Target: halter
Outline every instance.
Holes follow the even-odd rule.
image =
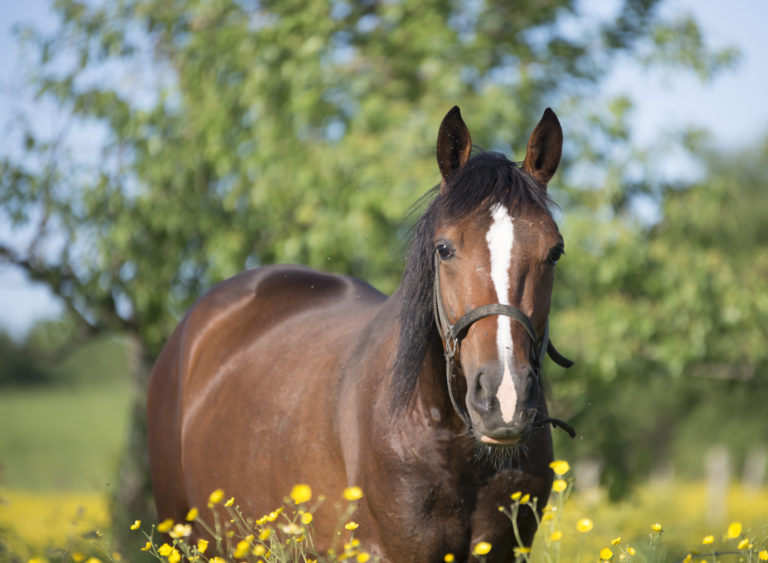
[[[519,309],[511,305],[498,303],[483,305],[464,314],[453,325],[449,322],[441,299],[439,272],[439,257],[435,254],[435,269],[433,295],[433,312],[438,330],[444,341],[444,353],[446,364],[446,381],[450,400],[454,409],[469,430],[473,427],[467,408],[456,399],[453,388],[456,375],[456,360],[460,351],[460,345],[470,326],[481,319],[491,316],[502,315],[510,317],[521,325],[533,343],[539,343],[538,351],[533,359],[532,366],[538,382],[544,356],[547,352],[551,359],[564,368],[570,368],[574,363],[559,353],[550,340],[548,319],[545,328],[543,337],[539,339],[529,317]],[[548,424],[562,428],[574,439],[576,431],[565,422],[552,418],[545,418],[534,422],[535,427]]]

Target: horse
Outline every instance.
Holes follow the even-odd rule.
[[[458,560],[468,560],[479,541],[492,544],[487,561],[514,561],[514,547],[532,545],[538,518],[527,504],[518,511],[515,531],[511,519],[499,510],[517,491],[536,499],[539,517],[551,491],[553,450],[550,425],[568,426],[548,415],[540,365],[546,352],[566,367],[570,361],[558,354],[548,337],[548,321],[556,264],[564,252],[564,241],[553,218],[547,187],[560,162],[563,134],[555,113],[548,107],[529,138],[524,162],[516,163],[497,153],[472,150],[471,136],[458,107],[452,108],[440,124],[436,150],[441,182],[431,190],[432,200],[414,226],[401,285],[388,297],[361,280],[293,265],[273,265],[245,271],[215,286],[195,303],[167,341],[154,366],[148,389],[148,437],[152,483],[159,517],[181,521],[192,506],[205,510],[209,493],[219,487],[235,497],[243,513],[256,517],[280,506],[293,485],[304,482],[333,500],[352,485],[364,492],[354,515],[360,544],[381,561],[441,561],[448,552]],[[336,520],[329,502],[323,504],[313,520],[316,546],[326,550],[333,540]]]

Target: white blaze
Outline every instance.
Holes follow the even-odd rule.
[[[509,272],[514,236],[513,220],[505,206],[497,204],[490,209],[493,222],[486,235],[491,261],[491,276],[497,295],[497,302],[501,304],[509,304]],[[511,319],[505,315],[497,315],[497,345],[498,357],[503,366],[502,380],[497,390],[497,396],[503,421],[507,424],[513,419],[517,401],[517,396],[511,371],[511,364],[513,356],[513,343],[511,337]]]

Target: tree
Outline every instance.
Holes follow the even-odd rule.
[[[706,171],[700,180],[664,189],[660,222],[651,225],[629,222],[597,251],[579,252],[574,258],[580,263],[568,265],[580,275],[564,280],[578,297],[557,316],[559,338],[578,348],[585,367],[558,377],[555,384],[585,435],[594,437],[578,452],[564,443],[574,456],[589,454],[606,460],[604,478],[616,496],[625,492],[629,477],[645,474],[664,456],[675,457],[693,475],[706,447],[720,442],[729,444],[740,457],[751,445],[765,443],[764,428],[753,423],[755,414],[761,412],[768,397],[768,352],[765,346],[768,323],[768,258],[764,211],[768,206],[768,138],[758,147],[720,154],[711,146],[697,151]]]
[[[733,59],[732,51],[711,52],[690,17],[668,22],[659,16],[657,0],[624,0],[617,12],[601,20],[587,20],[574,0],[461,3],[448,0],[268,2],[126,0],[93,5],[70,0],[54,4],[61,26],[48,35],[27,29],[23,34],[34,59],[28,83],[39,100],[50,103],[74,125],[51,136],[22,116],[15,133],[21,150],[4,156],[0,164],[1,208],[17,230],[29,233],[25,245],[0,243],[0,258],[46,284],[61,298],[85,335],[114,329],[135,335],[148,365],[184,311],[211,285],[251,265],[288,261],[363,277],[387,292],[397,286],[410,220],[402,220],[406,208],[438,178],[434,161],[435,125],[448,108],[459,102],[470,122],[476,144],[507,153],[522,149],[528,132],[547,104],[556,107],[570,130],[557,199],[569,211],[608,209],[625,184],[622,174],[606,177],[604,185],[585,191],[573,164],[605,169],[618,152],[630,153],[625,99],[595,101],[603,77],[619,57],[637,57],[710,74]],[[104,139],[97,156],[82,157],[77,138],[83,128]],[[622,224],[621,212],[611,209],[611,228]],[[563,304],[579,299],[566,291]]]

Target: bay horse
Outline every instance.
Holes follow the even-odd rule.
[[[443,119],[437,138],[437,162],[442,178],[424,215],[416,222],[401,286],[389,298],[363,281],[290,264],[251,269],[217,285],[197,301],[167,341],[153,369],[148,391],[149,452],[158,517],[180,521],[193,505],[204,511],[209,493],[219,487],[235,497],[244,514],[258,517],[280,506],[293,485],[303,483],[334,500],[349,486],[360,486],[364,495],[354,516],[361,545],[383,561],[442,561],[446,552],[466,561],[480,540],[493,544],[487,561],[512,561],[517,544],[510,519],[498,510],[517,490],[538,499],[539,513],[547,501],[553,481],[551,424],[567,425],[548,417],[540,369],[545,351],[564,366],[570,362],[558,355],[548,338],[548,319],[555,266],[565,247],[551,212],[546,186],[558,167],[562,147],[562,131],[556,115],[548,108],[531,135],[521,167],[499,154],[478,151],[471,157],[471,136],[456,106]],[[328,548],[337,523],[330,503],[322,505],[313,522],[317,546]],[[529,547],[537,527],[533,511],[524,507],[517,516],[520,540]]]

